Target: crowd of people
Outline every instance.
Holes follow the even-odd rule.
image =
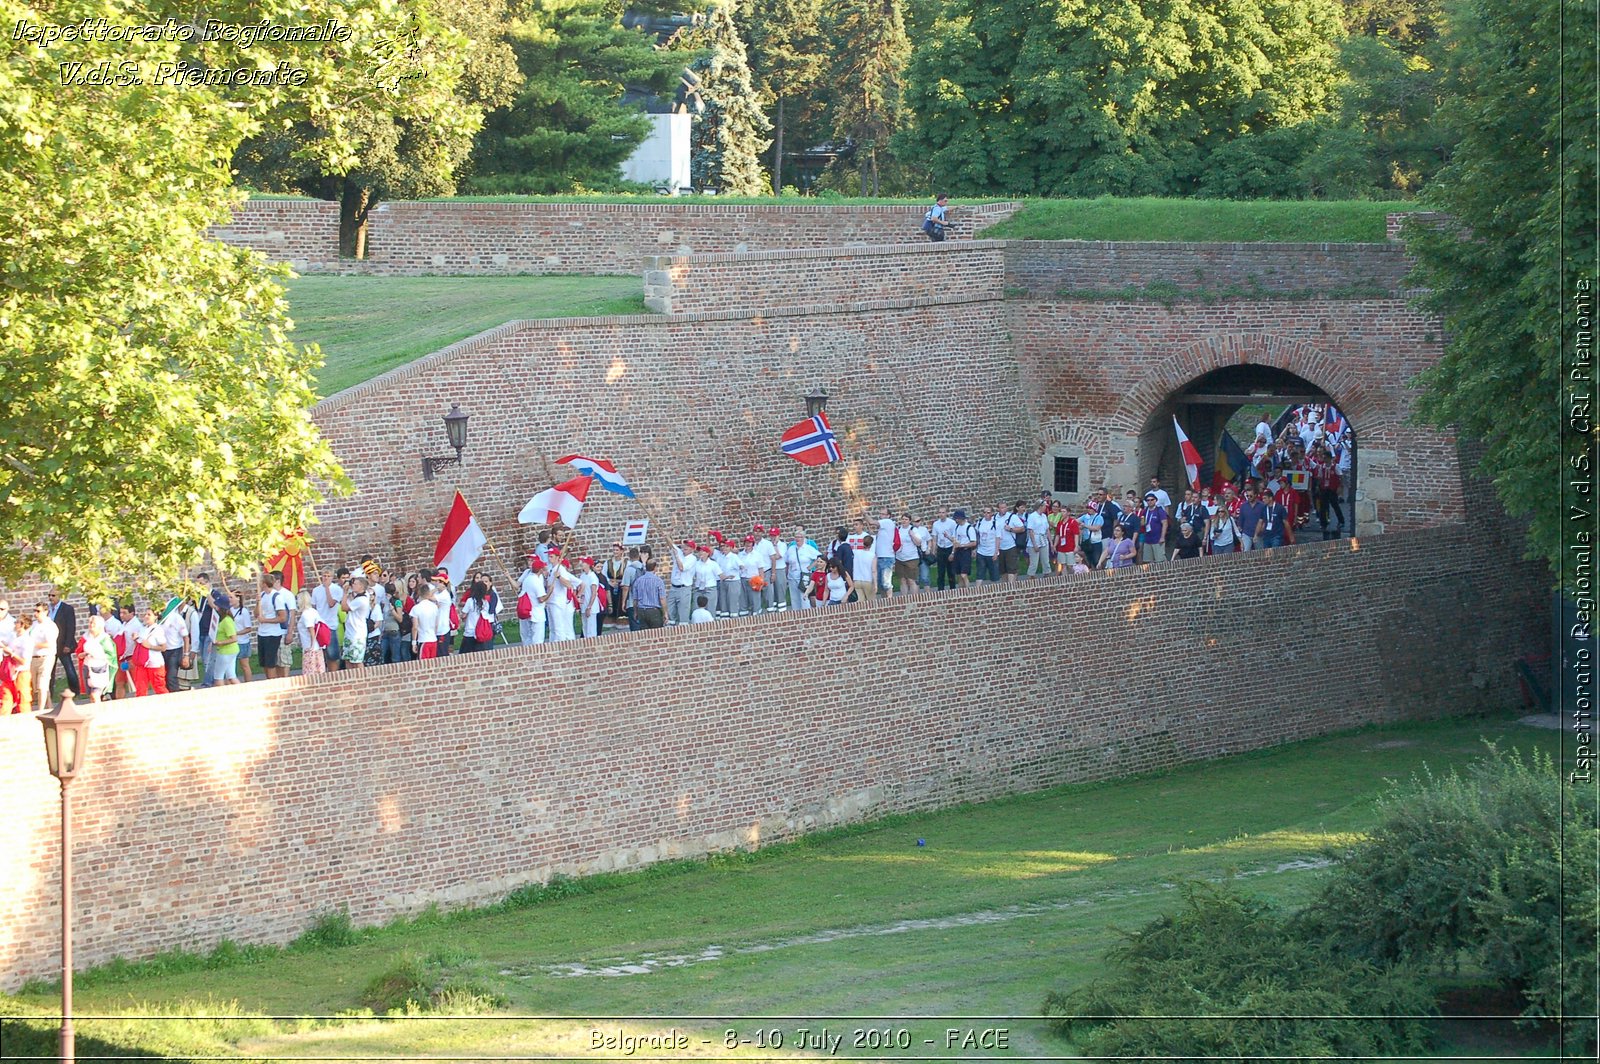
[[[204,572],[163,608],[91,603],[82,634],[72,609],[54,594],[15,619],[0,600],[0,713],[45,709],[58,670],[72,693],[96,701],[252,680],[255,660],[266,678],[288,676],[298,655],[301,673],[311,674],[487,650],[500,643],[527,645],[781,611],[825,608],[923,589],[953,590],[976,583],[1157,564],[1212,554],[1275,548],[1305,535],[1314,512],[1324,539],[1345,529],[1340,487],[1348,468],[1349,439],[1328,433],[1328,408],[1299,408],[1276,435],[1263,419],[1248,453],[1249,474],[1219,490],[1187,488],[1177,504],[1154,476],[1143,494],[1103,487],[1072,508],[1043,492],[1037,501],[935,510],[930,516],[890,511],[840,527],[824,542],[801,527],[756,526],[740,537],[714,530],[661,551],[613,543],[604,561],[560,545],[551,530],[541,531],[520,575],[505,573],[508,602],[488,569],[476,569],[457,583],[443,567],[396,578],[369,557],[356,569],[321,570],[314,586],[290,591],[281,572],[266,572],[255,589],[215,587]]]

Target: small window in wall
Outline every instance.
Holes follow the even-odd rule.
[[[1075,456],[1055,455],[1054,460],[1054,475],[1052,491],[1059,493],[1069,493],[1074,494],[1079,491],[1079,459]]]

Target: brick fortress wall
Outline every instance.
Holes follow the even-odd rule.
[[[646,307],[664,313],[743,310],[776,306],[835,305],[891,300],[919,299],[948,305],[1002,298],[1006,279],[1005,241],[980,241],[910,244],[852,249],[839,248],[736,254],[650,257],[645,260],[644,280]]]
[[[717,204],[646,200],[636,203],[535,203],[455,200],[382,202],[373,209],[368,222],[368,260],[341,260],[338,255],[338,205],[324,200],[248,200],[230,225],[213,230],[218,239],[259,249],[272,258],[290,260],[297,270],[398,275],[443,274],[635,274],[645,257],[895,244],[918,241],[926,205]],[[1020,205],[1009,201],[951,208],[952,240],[965,240],[1016,212]]]
[[[1419,532],[1017,585],[531,648],[113,704],[101,709],[91,735],[89,768],[76,785],[76,959],[83,964],[220,941],[285,942],[326,911],[347,907],[358,925],[379,922],[429,904],[485,902],[527,882],[778,840],[822,825],[1163,767],[1364,724],[1504,707],[1515,694],[1512,658],[1540,638],[1539,581],[1495,539],[1454,523]],[[0,801],[22,814],[0,819],[0,986],[55,972],[58,877],[56,786],[45,770],[36,722],[23,717],[0,720]],[[1339,603],[1321,625],[1284,624],[1266,601]],[[1263,700],[1253,677],[1290,667],[1297,677],[1296,698]],[[1047,618],[1096,617],[1097,639],[1084,643]],[[1075,675],[1103,678],[1096,690],[1140,691],[1133,703],[1085,691]],[[601,671],[625,675],[638,697],[617,698]]]

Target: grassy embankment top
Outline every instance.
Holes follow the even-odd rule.
[[[1205,242],[1384,242],[1386,213],[1418,207],[1413,201],[1240,201],[1143,197],[1101,197],[1092,199],[1022,199],[1023,209],[1010,219],[984,231],[986,237],[1013,239],[1056,239]],[[453,198],[462,202],[753,205],[784,205],[839,206],[927,204],[926,199],[872,199],[837,197],[676,197],[483,196]],[[953,205],[1001,200],[1008,197],[994,196],[971,200],[952,200]],[[303,197],[260,195],[259,199],[298,199]]]

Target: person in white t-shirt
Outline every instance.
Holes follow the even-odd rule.
[[[320,573],[321,583],[311,592],[311,603],[317,612],[321,621],[328,626],[331,633],[331,640],[324,655],[327,662],[334,663],[340,659],[339,605],[344,599],[344,588],[335,582],[335,572],[325,570]]]
[[[525,646],[544,642],[547,612],[544,606],[546,588],[543,573],[547,564],[534,552],[527,556],[529,564],[519,580],[519,596],[526,596],[530,607],[529,617],[524,619],[519,616],[519,632],[521,644]],[[519,598],[519,615],[522,609]]]
[[[918,587],[926,590],[930,585],[931,570],[934,559],[933,537],[928,522],[925,518],[918,518],[913,521],[911,532],[918,551]]]
[[[821,555],[821,551],[807,539],[804,527],[796,527],[784,547],[785,570],[787,574],[791,609],[811,609],[811,596],[807,594],[805,585],[814,567],[814,563]]]
[[[34,623],[31,630],[32,647],[28,664],[30,673],[32,694],[38,712],[45,712],[50,706],[50,682],[59,639],[59,628],[50,618],[49,606],[42,602],[36,605]]]
[[[1025,520],[1025,527],[1029,552],[1029,563],[1026,575],[1030,578],[1037,575],[1049,575],[1052,570],[1050,562],[1050,530],[1048,518],[1045,513],[1045,503],[1037,503]]]
[[[269,679],[287,677],[292,653],[296,599],[294,595],[282,586],[281,573],[274,571],[263,578],[257,625],[258,646],[265,675]]]
[[[976,560],[976,577],[978,581],[998,582],[1000,578],[1000,542],[1004,523],[992,505],[984,508],[984,515],[976,524],[975,532],[976,536],[975,556]]]
[[[371,600],[367,593],[367,585],[364,577],[357,576],[351,579],[350,592],[345,601],[346,625],[341,653],[345,668],[356,668],[364,665],[368,633],[368,620],[372,606]]]
[[[320,611],[314,606],[311,593],[302,590],[297,599],[297,618],[296,625],[297,637],[301,652],[301,675],[314,675],[326,673],[327,669],[325,654],[316,637],[318,626],[324,623]],[[330,647],[338,634],[330,625]]]
[[[889,595],[892,590],[892,577],[895,560],[894,535],[896,526],[891,512],[886,508],[878,521],[877,530],[874,546],[874,555],[876,567],[874,585],[878,595]]]
[[[414,654],[420,660],[428,660],[438,657],[438,642],[437,621],[440,610],[435,588],[429,583],[423,583],[418,588],[410,614],[412,625],[412,638]]]
[[[725,617],[739,616],[744,608],[743,586],[741,577],[743,561],[736,542],[730,539],[719,539],[722,549],[719,556],[713,553],[721,568],[719,585],[718,612]]]
[[[940,508],[930,529],[934,560],[933,586],[940,590],[950,590],[956,585],[953,561],[956,544],[955,533],[958,523],[950,517],[946,509]]]
[[[713,557],[712,544],[705,542],[698,542],[696,549],[697,561],[693,571],[692,592],[698,605],[699,598],[704,597],[707,603],[706,607],[711,613],[714,620],[716,614],[723,568]]]
[[[134,642],[132,661],[132,683],[134,696],[168,693],[165,652],[167,648],[166,629],[158,620],[154,608],[147,606],[141,616]]]
[[[567,566],[564,557],[559,550],[552,547],[547,576],[549,591],[547,602],[547,625],[548,637],[551,642],[566,641],[576,638],[574,623],[576,607],[569,592],[575,592],[578,586],[578,579]]]
[[[877,569],[878,559],[876,553],[877,542],[874,536],[868,533],[859,533],[859,543],[852,543],[853,551],[852,558],[851,587],[855,591],[858,601],[865,602],[874,596],[871,589],[877,586]],[[892,555],[890,561],[892,566]]]
[[[595,570],[596,561],[593,557],[586,556],[579,559],[577,572],[579,604],[582,621],[582,635],[586,638],[598,637],[600,612],[599,593],[600,579]]]
[[[1021,559],[1026,543],[1026,521],[1025,502],[1019,501],[1012,507],[1002,507],[1001,516],[1002,521],[999,544],[1001,573],[1006,583],[1015,582],[1022,568]]]
[[[898,579],[900,594],[914,593],[918,585],[920,553],[912,533],[912,521],[909,514],[902,514],[897,525],[894,529],[891,544],[894,559],[893,576]],[[893,592],[893,583],[889,590]]]
[[[770,612],[776,609],[777,594],[774,569],[778,552],[768,530],[756,525],[754,537],[746,537],[751,544],[746,562],[753,562],[753,569],[762,576],[762,587],[753,593],[752,612]]]
[[[716,619],[709,606],[711,600],[703,593],[697,593],[696,606],[691,615],[691,623],[697,623],[710,622]]]

